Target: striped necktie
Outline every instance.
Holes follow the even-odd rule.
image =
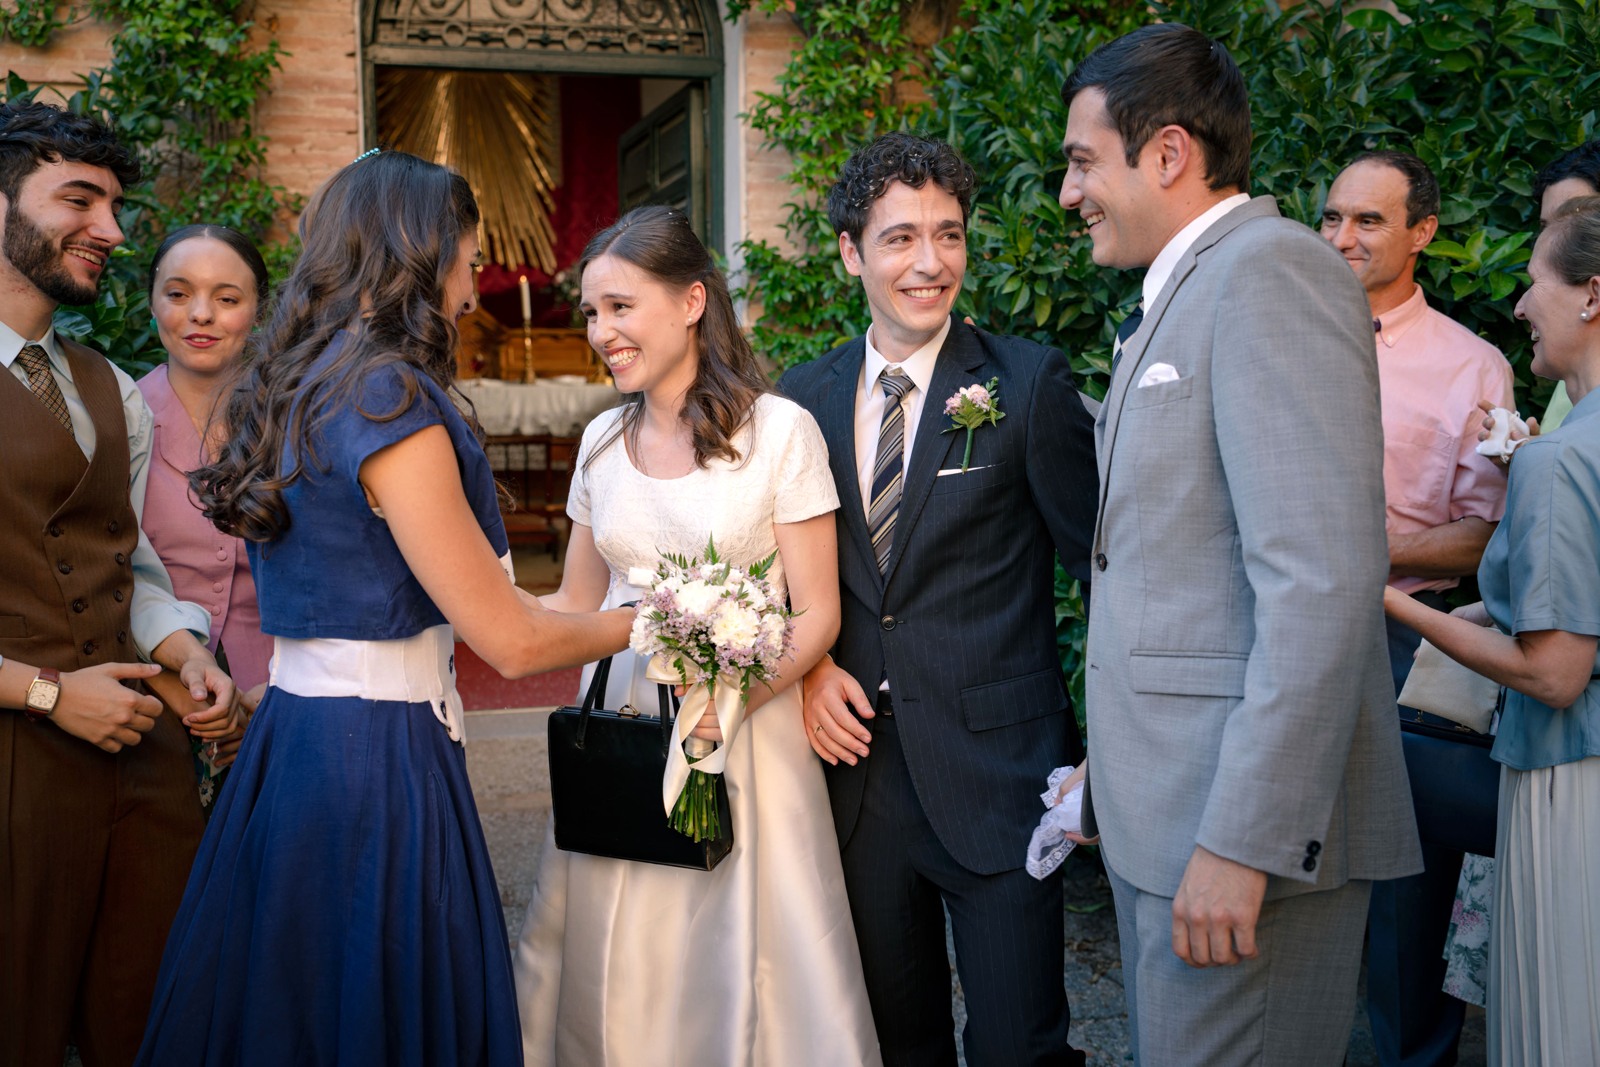
[[[29,344],[22,349],[17,358],[26,373],[29,389],[62,424],[69,434],[73,432],[71,416],[62,392],[52,373],[46,351],[38,344]]]
[[[1126,317],[1120,325],[1117,331],[1111,365],[1110,377],[1114,377],[1125,343],[1137,330],[1142,321],[1143,313],[1143,306],[1140,302]]]
[[[903,399],[915,384],[899,367],[889,367],[881,373],[879,381],[886,398],[873,473],[867,524],[876,559],[881,573],[886,571],[893,542],[893,531],[901,498],[903,481],[905,416]]]

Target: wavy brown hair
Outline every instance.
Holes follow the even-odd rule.
[[[704,468],[715,457],[738,463],[742,458],[732,439],[749,419],[757,398],[773,389],[750,345],[740,329],[726,281],[682,211],[651,204],[634,209],[590,239],[578,263],[579,279],[591,263],[603,256],[614,256],[640,269],[678,294],[699,281],[705,288],[707,302],[697,327],[697,374],[685,397],[681,421],[690,428],[697,466]],[[624,435],[630,443],[636,440],[643,413],[643,393],[627,397],[618,427],[593,450],[585,466]]]
[[[404,363],[449,390],[455,374],[456,327],[444,304],[444,284],[457,259],[460,239],[473,232],[479,221],[478,205],[466,181],[450,170],[405,153],[385,151],[344,166],[314,194],[299,223],[303,252],[281,286],[256,359],[251,361],[228,399],[224,419],[231,433],[216,462],[190,474],[190,484],[206,516],[223,532],[260,542],[278,537],[291,523],[281,492],[297,479],[306,461],[321,466],[314,441],[329,416],[358,393],[362,379],[381,367]],[[397,417],[416,399],[417,381],[406,375],[406,393],[394,411],[362,413],[378,422]],[[349,335],[337,355],[313,373],[311,368],[342,329]]]

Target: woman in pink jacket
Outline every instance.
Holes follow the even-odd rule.
[[[222,534],[202,516],[189,492],[187,472],[211,462],[214,447],[223,432],[216,401],[231,380],[266,301],[269,275],[260,253],[245,236],[219,225],[190,225],[172,232],[157,250],[151,268],[150,303],[159,338],[169,358],[137,383],[154,416],[152,452],[142,527],[170,574],[177,597],[204,606],[211,615],[210,650],[224,657],[241,694],[265,684],[273,640],[261,632],[255,589],[242,540]],[[223,745],[225,757],[236,746]]]

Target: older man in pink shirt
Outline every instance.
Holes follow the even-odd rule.
[[[1366,290],[1373,317],[1381,391],[1391,585],[1443,608],[1443,593],[1475,570],[1504,505],[1505,478],[1491,461],[1475,452],[1482,416],[1479,401],[1514,409],[1511,366],[1495,347],[1431,307],[1414,279],[1416,260],[1438,229],[1439,184],[1424,162],[1404,152],[1376,152],[1359,156],[1333,181],[1322,217],[1321,233],[1345,256]],[[1441,959],[1463,853],[1429,840],[1424,826],[1424,874],[1375,884],[1369,916],[1368,1004],[1379,1061],[1386,1066],[1454,1064],[1465,1005],[1440,991],[1446,963]],[[1414,631],[1390,622],[1389,646],[1397,694],[1410,668],[1419,639]]]

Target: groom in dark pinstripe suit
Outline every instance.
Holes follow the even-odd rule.
[[[1053,570],[1058,551],[1070,573],[1086,579],[1097,494],[1092,428],[1063,353],[1024,340],[991,335],[953,319],[951,311],[963,279],[973,171],[948,145],[893,133],[854,154],[828,198],[845,268],[862,280],[872,313],[870,332],[785,375],[779,386],[818,418],[841,498],[839,544],[843,618],[836,649],[806,678],[805,725],[814,748],[828,765],[828,784],[869,995],[886,1065],[952,1065],[956,1062],[943,918],[948,907],[968,1015],[962,1043],[971,1066],[1082,1063],[1067,1041],[1070,1018],[1062,982],[1063,900],[1059,878],[1035,881],[1022,869],[1030,836],[1043,810],[1038,797],[1051,768],[1083,759],[1056,649]],[[970,460],[963,463],[968,431],[953,431],[944,404],[958,389],[992,383],[1002,418],[972,430]]]

